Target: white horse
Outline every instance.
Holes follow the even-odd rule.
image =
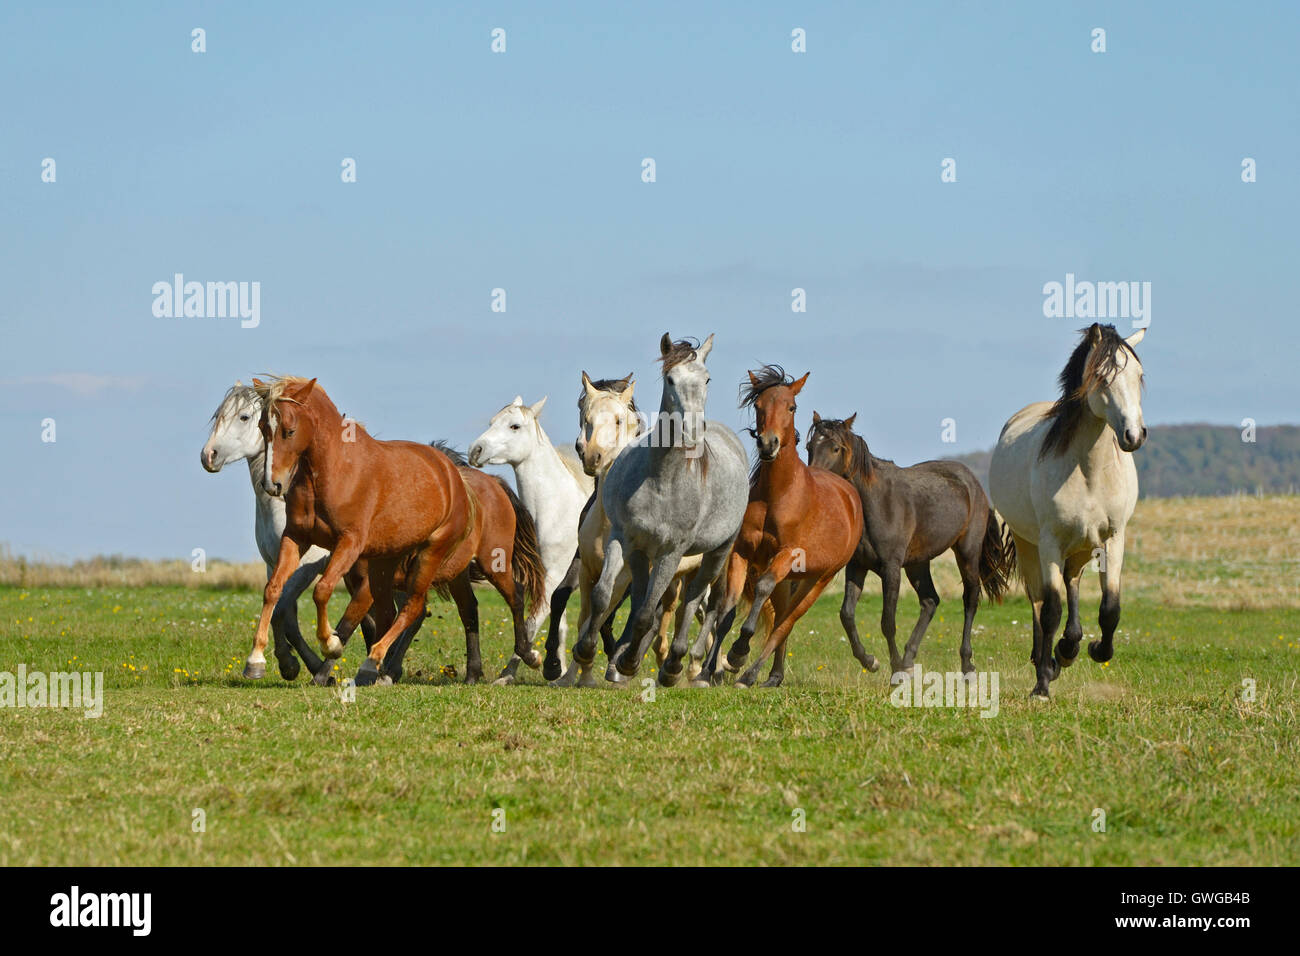
[[[238,382],[228,390],[213,416],[210,434],[201,452],[201,463],[206,472],[215,473],[231,462],[246,459],[255,496],[255,536],[259,552],[267,567],[268,580],[275,566],[286,521],[284,500],[267,494],[262,487],[265,462],[263,453],[264,439],[258,427],[264,404],[255,389]],[[281,675],[287,681],[298,677],[299,667],[293,651],[297,651],[314,675],[328,677],[333,662],[323,662],[304,642],[297,621],[297,599],[325,568],[330,554],[323,549],[313,546],[303,554],[299,567],[288,581],[272,617],[275,652]],[[256,679],[265,675],[265,659],[255,660],[251,654],[245,665],[245,676]]]
[[[494,415],[488,427],[470,446],[467,459],[474,468],[486,465],[510,465],[514,471],[518,495],[534,520],[545,573],[545,601],[526,623],[530,643],[550,611],[550,597],[565,578],[578,548],[578,531],[582,509],[592,492],[593,482],[571,451],[562,454],[551,442],[539,421],[546,397],[528,407],[518,395],[513,402]],[[560,676],[565,667],[567,626],[562,616],[559,622],[557,647],[548,646],[542,674],[548,681]],[[519,658],[513,654],[496,683],[512,683],[519,665]]]
[[[1100,568],[1102,595],[1099,617],[1101,640],[1088,644],[1093,661],[1106,662],[1113,656],[1113,636],[1120,617],[1120,585],[1126,529],[1138,497],[1137,471],[1132,455],[1147,438],[1141,408],[1142,366],[1134,350],[1145,334],[1141,329],[1124,340],[1111,325],[1092,324],[1060,375],[1061,395],[1055,402],[1040,402],[1027,406],[1006,422],[991,459],[989,482],[992,502],[1009,527],[1032,609],[1037,682],[1030,696],[1047,700],[1051,681],[1076,658],[1083,633],[1078,616],[1078,582],[1084,568],[1096,557]],[[1061,591],[1065,588],[1069,611],[1066,627],[1053,655],[1051,642],[1061,618]]]

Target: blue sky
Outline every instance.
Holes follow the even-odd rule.
[[[318,4],[4,4],[0,12],[0,429],[7,455],[0,477],[0,539],[20,553],[60,559],[102,553],[253,558],[251,493],[243,466],[211,477],[197,463],[209,417],[228,384],[266,370],[316,376],[341,406],[382,438],[445,438],[464,448],[512,396],[552,397],[543,419],[556,442],[572,442],[580,370],[601,376],[636,372],[643,402],[656,403],[658,336],[715,335],[711,414],[741,427],[734,392],[746,368],[772,361],[811,375],[799,416],[852,414],[875,452],[903,463],[991,446],[1010,413],[1049,396],[1081,321],[1044,318],[1042,284],[1078,278],[1152,283],[1151,327],[1143,347],[1147,422],[1297,421],[1295,276],[1300,96],[1293,42],[1300,24],[1295,5],[844,3],[728,4],[383,4],[322,10]],[[152,285],[179,272],[192,280],[261,282],[261,325],[245,330],[233,319],[154,317]],[[792,288],[807,289],[808,312],[790,312]],[[357,183],[340,182],[342,158],[356,158]],[[943,158],[957,160],[957,183],[939,182]],[[807,30],[807,53],[790,52],[792,28]],[[1257,160],[1258,182],[1241,182],[1242,157]],[[490,52],[492,28],[507,30],[507,52]],[[191,53],[192,28],[206,29],[207,53]],[[507,313],[489,310],[495,287],[507,289]],[[1092,28],[1106,29],[1106,53],[1090,51]],[[57,160],[57,183],[41,182],[43,158]],[[657,182],[641,182],[642,158],[656,159]],[[942,443],[940,422],[956,419],[957,443]],[[45,417],[57,421],[57,442],[40,442]]]

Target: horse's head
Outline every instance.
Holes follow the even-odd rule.
[[[771,461],[776,458],[783,446],[797,448],[798,436],[795,426],[796,397],[805,385],[810,373],[796,380],[789,378],[780,366],[768,365],[756,371],[748,371],[748,384],[742,383],[741,394],[741,406],[753,406],[755,414],[755,427],[753,431],[760,459],[764,461]]]
[[[263,441],[258,425],[262,412],[263,403],[255,388],[238,382],[227,391],[221,404],[213,415],[210,435],[201,452],[201,465],[207,472],[216,473],[229,463],[261,454]]]
[[[259,428],[264,441],[265,463],[263,490],[273,497],[283,496],[288,490],[303,454],[311,444],[314,435],[315,421],[307,404],[316,384],[315,378],[305,382],[295,380],[273,388],[266,398],[263,413],[259,421]]]
[[[1084,367],[1081,385],[1088,407],[1094,415],[1106,421],[1114,431],[1122,451],[1132,452],[1141,447],[1147,436],[1141,405],[1143,369],[1134,349],[1144,336],[1145,329],[1139,329],[1127,338],[1121,338],[1112,327],[1095,324],[1087,330],[1088,354]]]
[[[814,410],[813,423],[806,446],[809,465],[846,477],[851,475],[854,462],[854,450],[852,440],[852,428],[857,413],[842,421],[822,419]]]
[[[468,454],[469,463],[476,468],[485,465],[517,465],[530,457],[542,441],[539,417],[546,402],[546,396],[530,407],[524,404],[521,396],[516,396],[513,402],[494,415],[487,429],[471,444]]]
[[[668,333],[664,333],[660,343],[664,382],[661,411],[680,423],[680,444],[687,449],[696,447],[703,439],[707,394],[710,375],[705,363],[713,345],[714,336],[710,334],[703,344],[698,346],[687,340],[673,341]]]
[[[582,371],[583,392],[579,399],[579,434],[574,447],[582,461],[584,472],[593,477],[604,473],[620,451],[639,434],[641,424],[633,397],[634,386],[632,372],[622,379],[593,381]]]

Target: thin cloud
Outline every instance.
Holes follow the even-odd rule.
[[[104,375],[82,372],[63,372],[44,375],[30,376],[0,380],[0,387],[25,388],[44,386],[63,389],[78,395],[92,397],[106,391],[115,390],[135,391],[145,386],[146,378],[139,376],[122,376]]]

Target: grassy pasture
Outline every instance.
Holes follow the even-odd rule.
[[[1126,604],[1114,661],[1103,667],[1083,657],[1055,685],[1051,704],[1029,702],[1028,607],[1021,599],[981,611],[975,640],[978,665],[1000,673],[999,713],[892,707],[884,674],[863,674],[840,637],[836,598],[824,598],[795,631],[784,689],[659,689],[652,703],[635,690],[552,691],[533,673],[522,688],[464,687],[439,673],[448,663],[463,669],[463,644],[452,605],[439,603],[408,658],[410,685],[358,690],[356,703],[343,703],[333,691],[268,678],[258,686],[237,677],[259,604],[255,592],[144,588],[0,588],[0,669],[103,670],[106,702],[98,720],[67,710],[0,709],[0,864],[601,863],[1297,864],[1300,860],[1299,613],[1293,609],[1168,608],[1144,599]],[[960,602],[946,599],[921,651],[922,666],[956,668]],[[483,594],[485,659],[489,665],[509,647],[504,610],[494,595]],[[877,596],[861,606],[869,646],[880,649]],[[206,813],[206,833],[192,833],[193,810]],[[1106,833],[1091,829],[1096,808],[1106,811]],[[492,832],[493,809],[504,809],[505,832]],[[1256,681],[1255,702],[1243,701],[1244,678]],[[807,816],[804,833],[792,828],[797,808]]]

